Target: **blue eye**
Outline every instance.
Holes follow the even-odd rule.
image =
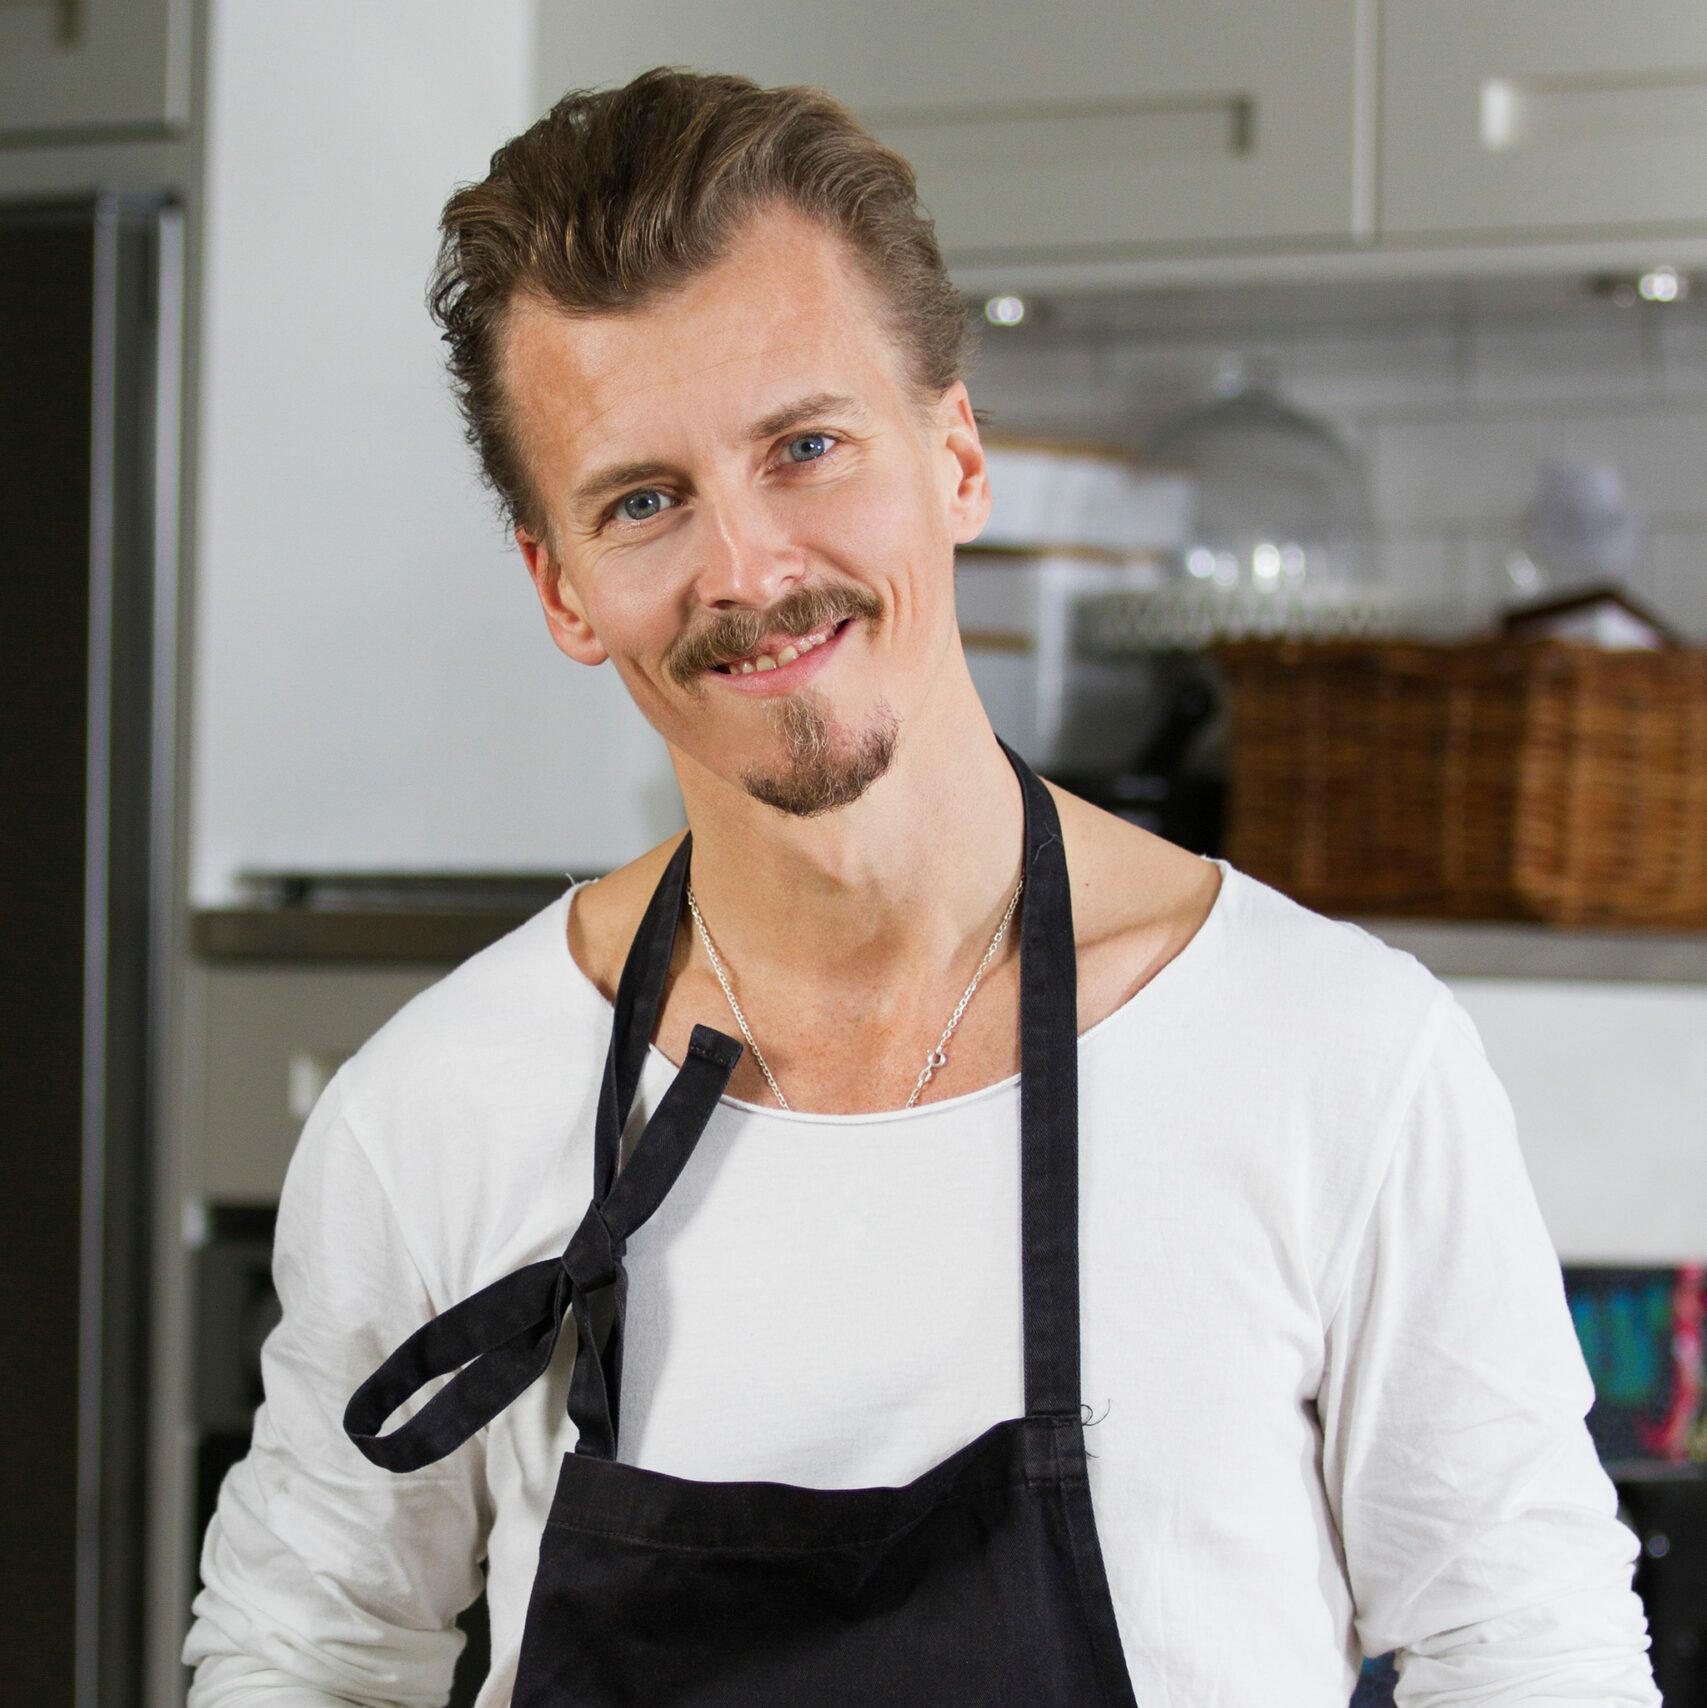
[[[636,501],[660,500],[667,496],[656,489],[638,489],[618,501],[615,509],[624,519],[635,522],[645,521],[660,513],[660,509],[654,509],[638,514],[628,507]]]
[[[821,431],[798,436],[789,442],[790,447],[803,444],[814,444],[824,448],[805,458],[789,458],[792,462],[820,460],[827,452],[832,436]]]

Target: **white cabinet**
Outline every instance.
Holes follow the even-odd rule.
[[[1603,233],[1657,236],[1707,228],[1707,5],[1697,0],[1493,0],[1383,0],[1380,222],[1383,239],[1430,240],[1483,234],[1525,238]]]
[[[334,964],[298,966],[194,964],[188,1012],[200,1021],[187,1029],[192,1082],[196,1087],[182,1144],[190,1195],[211,1203],[266,1203],[275,1201],[307,1115],[336,1070],[410,1000],[451,969],[442,966],[362,967]]]
[[[789,13],[757,0],[709,0],[690,8],[671,0],[629,0],[618,17],[597,0],[540,0],[540,107],[570,88],[616,85],[657,63],[746,74],[762,84],[809,83],[824,87],[910,160],[950,261],[1024,254],[1138,253],[1156,246],[1299,240],[1332,243],[1359,235],[1358,185],[1372,151],[1357,90],[1361,8],[1351,0],[1092,0],[1058,11],[1012,0],[918,6],[914,0],[831,0]]]
[[[0,139],[14,139],[55,134],[118,131],[158,134],[188,125],[193,0],[0,0]]]

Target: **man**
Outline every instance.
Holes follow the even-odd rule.
[[[659,70],[616,92],[570,95],[450,201],[435,297],[472,439],[510,517],[554,643],[580,665],[612,664],[670,752],[691,831],[691,875],[639,1089],[644,1122],[687,1059],[696,1024],[736,1030],[747,1045],[681,1179],[630,1246],[621,1459],[669,1477],[851,1489],[906,1484],[1021,1405],[1018,1179],[1022,790],[971,685],[954,620],[953,554],[986,520],[990,487],[961,365],[964,321],[902,162],[818,93]],[[1654,1704],[1634,1551],[1582,1422],[1592,1394],[1501,1090],[1466,1013],[1415,960],[1049,787],[1070,882],[1076,970],[1083,1370],[1091,1492],[1124,1666],[1138,1703],[1320,1705],[1349,1697],[1361,1654],[1398,1650],[1406,1702]],[[208,1532],[186,1661],[198,1667],[190,1703],[440,1703],[486,1558],[493,1660],[480,1703],[509,1701],[558,1468],[577,1443],[565,1411],[574,1341],[475,1438],[407,1476],[368,1463],[345,1434],[349,1396],[404,1339],[484,1288],[559,1251],[587,1202],[599,1082],[625,960],[681,836],[582,885],[414,1001],[344,1066],[307,1123],[281,1203],[275,1272],[285,1313],[264,1354],[267,1400]]]

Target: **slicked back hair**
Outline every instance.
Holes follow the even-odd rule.
[[[467,438],[510,526],[548,540],[548,521],[501,381],[506,317],[524,298],[569,315],[609,315],[647,306],[722,260],[745,220],[779,204],[815,219],[842,238],[873,293],[916,406],[924,410],[963,375],[972,335],[905,159],[864,130],[847,109],[818,88],[803,86],[762,87],[745,77],[657,66],[615,90],[570,90],[536,123],[495,151],[485,180],[459,188],[445,205],[427,304],[449,348],[447,362]]]

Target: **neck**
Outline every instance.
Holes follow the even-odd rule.
[[[906,1010],[911,992],[939,996],[946,969],[975,968],[1019,880],[1023,847],[1023,808],[1018,779],[997,741],[968,676],[963,691],[932,695],[931,715],[903,723],[890,768],[851,805],[813,818],[792,817],[754,799],[735,783],[675,755],[693,843],[691,882],[719,953],[748,987],[809,994],[823,988],[865,997],[874,1016]],[[1017,947],[1004,942],[1001,960]]]

